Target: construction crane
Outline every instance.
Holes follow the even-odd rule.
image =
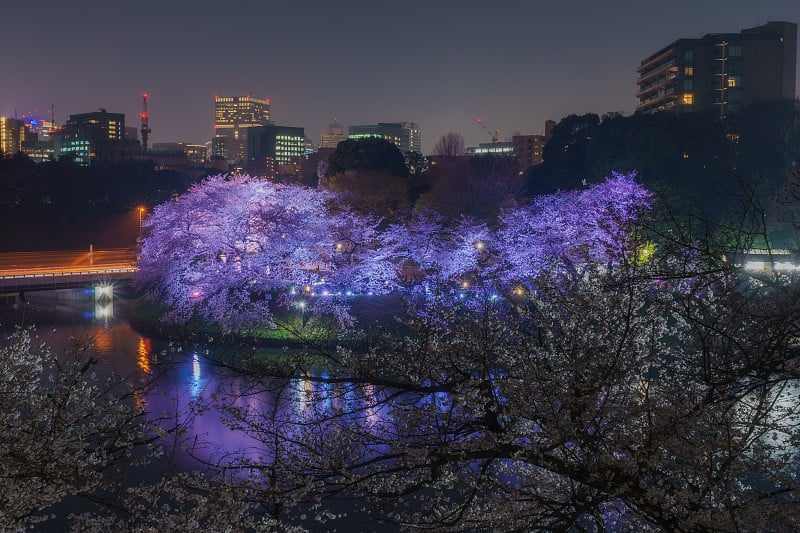
[[[142,102],[141,125],[141,136],[142,140],[141,144],[143,152],[147,152],[148,148],[148,141],[149,135],[151,131],[149,127],[149,117],[147,109],[147,100],[149,96],[146,92],[142,96],[143,100]]]
[[[493,130],[487,127],[483,121],[481,117],[477,117],[477,122],[490,134],[492,143],[500,142],[500,130]]]

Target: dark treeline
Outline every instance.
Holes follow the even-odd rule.
[[[780,209],[770,200],[779,194],[800,159],[800,109],[794,100],[753,106],[724,120],[712,113],[678,113],[636,114],[629,116],[613,113],[600,117],[594,114],[571,115],[561,120],[553,130],[551,139],[544,149],[544,163],[530,169],[526,175],[530,193],[535,195],[571,188],[598,181],[613,171],[627,172],[636,171],[641,182],[678,210],[700,209],[712,216],[719,216],[729,209],[736,209],[743,193],[756,189],[758,199],[768,214]]]
[[[151,161],[95,164],[87,167],[77,165],[68,158],[38,165],[23,155],[19,154],[12,157],[0,158],[0,227],[5,228],[0,234],[0,250],[5,251],[48,249],[81,249],[91,244],[97,247],[122,247],[134,245],[140,228],[138,207],[144,207],[148,213],[153,207],[186,190],[194,179],[171,171],[157,171]]]
[[[355,208],[392,221],[416,209],[432,209],[451,219],[466,215],[490,221],[504,208],[528,202],[533,196],[581,187],[601,180],[613,172],[637,172],[639,181],[657,194],[662,202],[681,215],[693,210],[717,219],[727,212],[741,213],[744,201],[758,203],[772,229],[779,231],[785,208],[775,202],[800,160],[800,110],[796,101],[756,105],[724,120],[712,113],[664,113],[624,116],[618,113],[567,116],[554,127],[550,142],[544,147],[544,162],[520,176],[513,159],[494,156],[475,158],[459,154],[441,154],[433,166],[420,156],[408,171],[408,160],[391,143],[377,138],[343,141],[326,163],[321,187],[347,193],[344,198]],[[0,250],[17,250],[81,248],[91,243],[100,246],[129,246],[138,236],[138,206],[152,207],[187,189],[195,179],[174,172],[156,170],[151,161],[79,166],[67,159],[37,165],[23,155],[0,159],[0,224],[7,230],[0,233]]]

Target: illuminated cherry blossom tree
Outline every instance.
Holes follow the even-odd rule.
[[[278,305],[291,303],[287,295],[314,292],[307,289],[326,282],[328,298],[303,301],[318,312],[331,311],[343,322],[348,322],[347,305],[337,294],[378,294],[400,291],[409,296],[432,294],[463,297],[466,290],[507,294],[513,284],[526,284],[546,267],[588,265],[609,260],[620,251],[633,222],[649,204],[650,194],[629,176],[615,175],[601,185],[538,198],[529,206],[505,211],[499,222],[499,231],[467,217],[446,220],[432,210],[419,212],[378,232],[378,222],[340,206],[330,210],[333,193],[291,185],[280,185],[243,176],[209,178],[178,199],[158,207],[145,223],[149,234],[143,241],[138,284],[171,309],[168,318],[185,320],[196,314],[230,329],[268,325]]]
[[[268,324],[273,316],[274,306],[284,295],[324,281],[331,283],[351,283],[355,278],[365,287],[381,288],[382,284],[373,279],[359,279],[357,266],[379,260],[370,246],[376,237],[374,221],[347,211],[332,215],[324,205],[332,197],[326,192],[294,185],[280,185],[243,176],[217,176],[208,179],[177,199],[157,207],[145,223],[150,235],[143,240],[138,284],[170,308],[169,318],[185,320],[196,314],[230,329]]]
[[[502,225],[497,237],[508,268],[505,274],[508,280],[528,281],[544,270],[558,270],[566,267],[579,268],[600,262],[607,263],[623,259],[634,224],[653,201],[651,193],[635,182],[633,175],[616,174],[605,182],[580,190],[561,192],[536,198],[530,206],[507,211],[501,218]]]

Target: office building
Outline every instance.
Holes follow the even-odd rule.
[[[234,166],[241,166],[247,158],[248,134],[250,128],[270,125],[270,99],[259,99],[249,95],[234,97],[215,97],[215,114],[214,137],[212,141],[212,155],[223,158],[230,164]]]
[[[467,147],[467,154],[471,156],[501,155],[514,157],[514,143],[507,141],[499,141],[495,142],[481,143],[476,147]]]
[[[514,150],[514,156],[516,157],[520,171],[524,171],[531,167],[543,163],[543,151],[544,147],[551,137],[553,127],[556,125],[555,121],[547,120],[545,123],[545,130],[544,135],[514,135],[512,139]]]
[[[25,132],[24,121],[4,116],[0,116],[0,156],[11,156],[21,151]]]
[[[467,156],[502,156],[512,158],[516,161],[520,172],[524,172],[529,168],[543,162],[543,150],[552,135],[552,130],[556,125],[555,121],[546,120],[544,134],[538,134],[514,135],[511,141],[504,141],[496,140],[492,142],[481,143],[477,146],[467,148]],[[440,158],[436,158],[436,165]]]
[[[251,127],[248,132],[247,143],[247,158],[245,169],[249,174],[269,178],[273,178],[285,175],[295,175],[300,173],[301,165],[305,150],[305,139],[304,128],[272,125],[267,126]]]
[[[203,144],[192,144],[188,143],[184,145],[184,152],[187,158],[194,163],[201,164],[205,162],[207,158],[207,147]]]
[[[373,125],[369,125],[349,126],[348,139],[371,138],[382,138],[396,144],[403,154],[407,152],[416,152],[421,153],[421,133],[415,122],[402,122],[398,123],[380,123]]]
[[[340,142],[348,138],[344,127],[334,120],[334,122],[328,125],[327,131],[320,134],[320,143],[319,148],[336,148]]]
[[[101,159],[117,159],[125,136],[125,114],[110,113],[103,109],[97,112],[70,115],[69,119],[61,130],[52,134],[55,141],[55,150],[57,157],[70,156],[79,164],[88,165],[92,160]]]
[[[37,117],[31,116],[24,118],[25,132],[26,141],[45,141],[50,140],[50,134],[56,129],[53,121]]]
[[[647,113],[659,111],[714,111],[723,117],[751,104],[770,101],[795,99],[797,24],[788,22],[769,22],[765,25],[743,30],[739,33],[708,34],[698,39],[679,39],[642,60],[638,70],[637,111]]]
[[[52,120],[48,120],[38,117],[32,116],[28,116],[20,120],[24,123],[24,130],[22,133],[21,152],[36,163],[40,163],[50,161],[56,158],[52,135],[56,128]]]
[[[157,154],[184,154],[184,143],[180,142],[163,142],[161,143],[153,143],[150,151]]]
[[[207,155],[206,146],[198,144],[192,144],[181,142],[168,142],[164,143],[153,143],[151,152],[158,156],[167,155],[180,156],[184,157],[189,161],[193,163],[202,164],[206,159]]]

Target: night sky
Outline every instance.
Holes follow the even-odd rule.
[[[213,134],[213,95],[270,97],[272,117],[277,124],[303,127],[316,146],[332,115],[343,125],[416,120],[423,133],[423,151],[429,152],[438,138],[448,131],[461,132],[469,145],[489,141],[489,134],[476,123],[477,116],[509,138],[514,132],[541,133],[545,119],[557,120],[570,113],[621,111],[630,114],[635,108],[636,68],[642,58],[680,37],[700,37],[706,33],[735,32],[773,20],[800,22],[800,0],[648,0],[474,1],[301,1],[63,0],[7,0],[0,8],[1,69],[0,114],[14,116],[35,111],[44,119],[53,101],[58,124],[70,114],[101,109],[125,113],[128,126],[137,126],[142,92],[149,92],[151,142],[206,142]]]

